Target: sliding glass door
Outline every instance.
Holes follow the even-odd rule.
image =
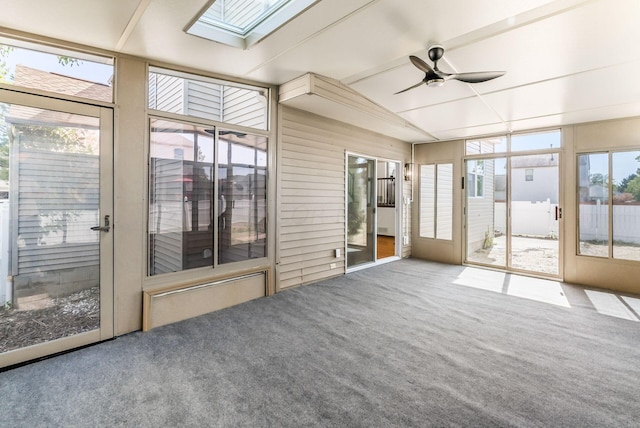
[[[547,276],[559,276],[561,262],[560,221],[562,217],[562,209],[560,205],[560,131],[539,133],[518,135],[508,138],[504,137],[467,142],[466,151],[469,156],[465,161],[466,217],[466,262],[516,271],[530,272]]]
[[[466,207],[467,215],[467,261],[506,269],[507,263],[507,196],[506,192],[507,174],[507,161],[505,157],[466,161],[466,173],[465,182],[467,201]]]
[[[559,274],[560,243],[559,238],[559,222],[561,211],[559,204],[559,153],[549,153],[525,156],[515,156],[511,158],[510,166],[511,176],[511,186],[510,219],[511,223],[510,244],[510,256],[509,266],[517,270],[531,271],[555,276]]]
[[[0,90],[0,180],[2,187],[0,194],[0,368],[108,338],[113,336],[112,281],[112,110],[103,108]]]
[[[348,154],[347,169],[347,268],[375,262],[376,235],[375,231],[376,219],[376,207],[375,200],[376,184],[376,160]]]

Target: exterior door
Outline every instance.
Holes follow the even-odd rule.
[[[112,268],[113,264],[112,109],[0,90],[0,243],[0,368],[113,337],[113,299]]]
[[[376,199],[375,195],[376,189],[376,160],[355,155],[348,155],[347,170],[347,268],[352,268],[361,265],[375,262],[376,252]]]

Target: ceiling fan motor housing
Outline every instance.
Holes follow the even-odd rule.
[[[428,55],[429,57],[434,63],[441,59],[444,53],[444,47],[440,45],[435,45],[431,47],[430,47],[428,51]]]

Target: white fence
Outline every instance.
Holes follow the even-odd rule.
[[[614,241],[636,244],[640,244],[640,206],[636,205],[613,205],[613,227]],[[607,239],[608,235],[609,206],[605,205],[580,205],[580,239],[584,241]]]
[[[513,201],[511,207],[512,235],[525,235],[547,237],[557,237],[559,232],[558,226],[558,222],[555,218],[555,211],[558,204],[551,204],[549,200],[543,202]],[[506,203],[502,202],[495,202],[495,229],[506,234]]]
[[[527,201],[512,201],[512,235],[525,235],[551,237],[559,235],[558,223],[555,219],[556,204],[552,204],[548,201],[532,203]],[[602,240],[607,238],[609,221],[609,207],[605,205],[585,205],[580,205],[580,241]],[[613,225],[615,241],[620,241],[635,244],[640,244],[640,205],[613,205]],[[506,202],[495,202],[495,230],[506,233]]]

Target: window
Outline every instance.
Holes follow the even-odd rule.
[[[420,165],[420,237],[448,240],[452,240],[453,204],[453,164],[450,163],[431,165]]]
[[[615,152],[611,154],[612,158],[612,217],[613,244],[612,253],[615,259],[640,260],[640,151],[627,151],[625,152]]]
[[[155,67],[151,67],[149,74],[149,108],[163,112],[174,113],[206,119],[263,130],[268,130],[268,89],[264,88],[214,79]]]
[[[14,85],[33,89],[109,103],[113,101],[113,87],[114,63],[113,58],[94,55],[49,47],[0,37],[0,83]]]
[[[212,265],[214,244],[213,225],[213,193],[214,137],[206,128],[153,118],[150,127],[149,202],[149,274],[153,275]]]
[[[484,197],[484,168],[485,160],[467,160],[467,185],[468,193],[469,197]]]
[[[526,168],[525,171],[525,181],[533,181],[534,174],[534,170],[531,168]]]
[[[156,111],[150,118],[148,246],[148,272],[149,276],[266,257],[267,225],[267,169],[268,135],[263,131],[247,132],[247,126],[253,124],[255,128],[266,127],[266,115],[257,120],[251,111],[226,117],[224,90],[234,85],[227,82],[212,82],[200,77],[168,72],[159,73],[157,69],[151,69],[148,79],[154,90],[149,90],[149,107]],[[188,93],[190,85],[203,83],[198,89],[211,89],[199,93],[199,97],[191,98]],[[260,91],[249,87],[241,87],[245,91]],[[207,123],[206,119],[215,120],[215,124]],[[234,128],[239,122],[245,126]],[[178,114],[185,119],[176,119]]]
[[[465,142],[465,155],[468,156],[513,152],[544,150],[558,151],[562,145],[560,130],[551,130],[549,131],[537,132],[494,137],[475,140],[469,140]]]
[[[267,141],[265,137],[249,135],[231,131],[219,130],[218,154],[219,158],[218,165],[219,212],[218,219],[219,243],[219,260],[220,264],[266,256],[266,215],[267,197],[266,193],[267,167]]]
[[[490,154],[495,153],[503,153],[507,151],[507,136],[501,136],[499,137],[489,138],[478,140],[472,140],[466,141],[465,147],[465,151],[466,155]]]
[[[510,149],[512,152],[521,151],[552,149],[561,148],[561,134],[560,130],[553,130],[551,131],[540,132],[512,135],[510,141]]]
[[[578,156],[579,210],[579,254],[583,255],[640,261],[640,151],[619,151],[615,152],[582,154]],[[611,240],[610,229],[613,234]]]
[[[319,0],[215,0],[195,21],[187,31],[187,33],[236,47],[246,49],[268,35],[313,4]]]

